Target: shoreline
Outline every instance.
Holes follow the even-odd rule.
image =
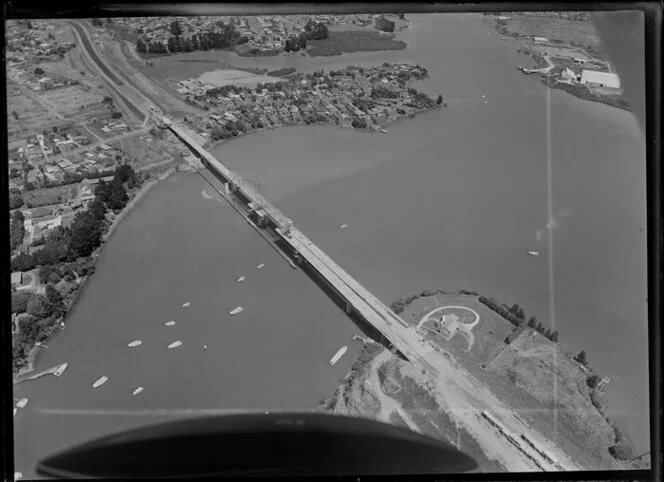
[[[529,37],[512,31],[505,31],[505,27],[506,21],[500,18],[494,18],[494,29],[502,36],[512,38],[520,43],[519,51],[530,57],[535,62],[535,66],[527,69],[531,72],[524,72],[525,75],[534,74],[538,74],[541,82],[548,88],[564,91],[579,99],[603,104],[629,112],[633,112],[631,106],[619,95],[612,97],[605,96],[592,92],[589,88],[584,85],[578,84],[569,84],[557,81],[551,81],[548,72],[556,65],[551,63],[548,56],[540,54],[534,51],[529,47],[522,44]],[[548,65],[549,67],[546,71],[541,70]],[[560,47],[567,47],[561,44]]]
[[[150,180],[138,189],[122,211],[115,217],[102,237],[102,244],[89,256],[92,260],[92,266],[96,266],[97,260],[101,254],[105,244],[112,236],[119,225],[136,206],[141,199],[154,187],[168,178],[172,175],[179,172],[188,172],[192,169],[183,164],[178,164],[169,168],[157,176],[155,180]],[[77,284],[76,291],[72,299],[67,306],[65,314],[54,323],[53,327],[49,331],[45,340],[38,345],[33,346],[30,352],[27,356],[25,365],[17,372],[12,377],[13,384],[20,383],[20,379],[24,377],[35,370],[39,362],[39,357],[43,350],[42,344],[46,343],[50,340],[60,331],[59,326],[61,322],[66,322],[69,314],[74,308],[86,285],[92,274],[82,276]]]
[[[333,392],[326,397],[320,400],[315,409],[322,412],[335,414],[348,412],[358,416],[367,416],[375,419],[376,406],[368,402],[363,387],[369,379],[368,373],[376,357],[375,346],[383,346],[372,339],[365,343],[353,362],[352,366]],[[477,292],[465,290],[452,291],[442,290],[425,290],[411,296],[399,298],[390,305],[390,309],[396,313],[400,313],[419,299],[434,297],[439,294],[456,296],[463,295],[479,296]],[[614,447],[621,446],[634,449],[633,441],[625,437],[624,432],[606,415],[607,405],[601,409],[593,402],[600,416],[604,419],[604,423],[615,433],[616,439]],[[639,460],[633,462],[617,457],[608,449],[608,454],[604,454],[605,458],[611,457],[612,462],[621,466],[623,470],[644,468]],[[515,323],[486,304],[486,308],[497,314],[507,323]],[[554,342],[562,355],[571,356],[569,352],[560,344]],[[464,367],[463,360],[454,355],[457,364],[464,370],[468,371],[470,367]],[[595,370],[588,364],[585,371],[589,375],[595,375]],[[449,436],[445,431],[437,431],[435,435]],[[594,452],[588,451],[583,457],[594,457]],[[502,347],[501,352],[511,345],[515,340]],[[440,410],[448,415],[452,415],[441,406]],[[528,329],[524,319],[522,325],[524,330]],[[527,394],[532,395],[529,390],[521,387]],[[376,386],[368,385],[372,390],[376,391]],[[447,353],[448,347],[439,349]],[[419,431],[423,428],[421,424],[417,424]],[[594,393],[591,389],[591,401]],[[570,380],[574,376],[570,373]],[[388,390],[383,390],[388,395]],[[580,391],[578,396],[582,396]]]

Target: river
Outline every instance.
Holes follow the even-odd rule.
[[[611,376],[609,415],[627,429],[639,450],[648,450],[648,429],[644,140],[631,113],[545,89],[537,79],[520,74],[514,66],[528,62],[513,43],[498,40],[491,20],[478,16],[412,15],[412,26],[401,34],[409,48],[399,51],[350,54],[331,58],[241,59],[254,65],[269,67],[299,62],[311,69],[405,61],[426,66],[431,76],[416,87],[445,97],[450,106],[389,126],[387,135],[311,126],[267,131],[223,144],[213,152],[245,178],[260,183],[260,190],[335,260],[385,302],[429,288],[472,289],[507,303],[519,303],[526,312],[560,331],[560,342],[571,351],[585,350],[597,372]],[[309,407],[331,392],[348,369],[358,347],[348,340],[358,330],[310,280],[290,267],[226,205],[202,195],[207,185],[193,174],[179,174],[156,187],[124,221],[109,242],[63,333],[50,342],[38,368],[68,360],[70,367],[60,379],[49,377],[16,386],[16,396],[30,396],[30,405],[16,417],[16,464],[27,477],[36,458],[75,442],[122,428],[156,421],[168,417],[151,409]],[[341,344],[349,344],[349,353],[331,370],[326,361]],[[109,383],[94,391],[90,386],[100,375],[109,375]],[[239,304],[246,308],[240,316],[228,317],[228,311]],[[143,346],[132,350],[125,345],[134,338],[143,338]],[[185,344],[170,351],[164,347],[177,338]],[[141,396],[130,397],[137,385],[146,386]],[[547,159],[551,160],[550,207]],[[169,319],[177,320],[175,328],[162,326]],[[527,256],[527,250],[539,250],[539,258]],[[243,273],[248,279],[240,285],[234,280]],[[550,130],[547,126],[547,103],[550,107]]]

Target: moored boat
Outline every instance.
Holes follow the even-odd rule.
[[[266,264],[262,263],[258,265],[257,268],[258,269],[262,269],[265,265]]]
[[[539,256],[539,252],[537,251],[528,251],[528,254],[532,256]]]
[[[181,346],[182,344],[182,342],[178,340],[174,342],[169,345],[168,346],[169,349],[175,348]]]
[[[107,382],[108,378],[109,377],[103,376],[98,379],[98,380],[94,382],[93,387],[93,388],[97,388]]]
[[[131,348],[138,346],[142,344],[142,341],[140,340],[134,340],[128,344],[128,347],[133,347]]]
[[[68,363],[62,363],[58,368],[53,374],[54,376],[59,377],[65,370],[68,366]]]
[[[28,398],[23,398],[19,400],[16,405],[19,408],[23,408],[27,405],[28,401]]]
[[[238,278],[237,281],[238,282],[242,282],[246,280],[246,277],[244,276],[242,276]]]
[[[132,392],[132,396],[134,396],[139,394],[145,389],[141,386],[139,386]]]
[[[165,326],[173,326],[177,323],[176,322],[171,320],[171,321],[165,323]]]
[[[235,315],[243,311],[244,310],[243,307],[239,306],[234,309],[230,311],[230,315]]]
[[[340,229],[344,229],[348,227],[348,225],[346,224],[342,224],[340,227]]]
[[[186,302],[181,306],[185,308],[190,306],[191,304],[190,302]]]
[[[329,361],[329,365],[333,365],[346,353],[347,349],[347,346],[342,346],[334,355]]]

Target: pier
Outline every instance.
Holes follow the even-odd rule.
[[[59,368],[66,364],[59,364],[35,373],[31,372],[26,373],[18,377],[14,380],[14,384],[21,383],[30,380],[32,380],[48,375],[56,374],[55,373]]]

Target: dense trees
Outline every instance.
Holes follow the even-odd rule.
[[[535,329],[537,324],[537,320],[535,316],[531,316],[527,323],[528,327],[532,328],[530,329]]]
[[[43,69],[39,67],[36,67],[34,70],[34,74],[40,76],[44,75],[44,73],[45,73]]]
[[[395,99],[399,97],[399,93],[398,92],[383,86],[378,85],[380,86],[372,87],[370,96],[373,98],[388,98]]]
[[[181,36],[183,32],[177,21],[171,24],[171,35],[166,42],[151,41],[147,42],[142,38],[137,40],[136,47],[138,52],[145,53],[153,53],[162,54],[226,48],[231,47],[239,43],[241,36],[232,22],[218,22],[216,30],[212,28],[207,31],[202,32],[186,37]],[[249,40],[245,38],[241,43],[244,43]]]
[[[170,27],[170,32],[172,36],[178,36],[182,35],[183,32],[179,21],[172,21]]]
[[[578,355],[574,357],[574,359],[585,366],[589,365],[588,364],[587,356],[585,350],[582,350]]]
[[[375,28],[387,32],[394,32],[395,28],[395,22],[389,20],[383,15],[379,16],[381,17],[376,18],[375,23]]]
[[[12,215],[11,219],[10,228],[10,246],[11,250],[13,250],[22,244],[25,235],[24,220],[24,216],[22,212],[16,209]]]
[[[365,128],[367,127],[367,123],[365,119],[354,118],[352,121],[352,127],[357,128]]]
[[[16,313],[18,314],[26,312],[28,302],[31,296],[31,292],[24,290],[12,293],[11,303],[11,307],[12,313]]]
[[[98,27],[103,27],[103,23],[102,19],[98,18],[93,18],[91,21],[92,25]]]
[[[89,256],[97,247],[101,245],[101,240],[104,226],[102,222],[94,217],[90,212],[86,211],[76,215],[71,226],[70,244],[70,248],[73,254],[77,257],[82,257]]]
[[[313,20],[309,20],[304,28],[304,32],[306,35],[307,40],[320,40],[328,38],[329,32],[327,26],[322,22],[314,22]]]

